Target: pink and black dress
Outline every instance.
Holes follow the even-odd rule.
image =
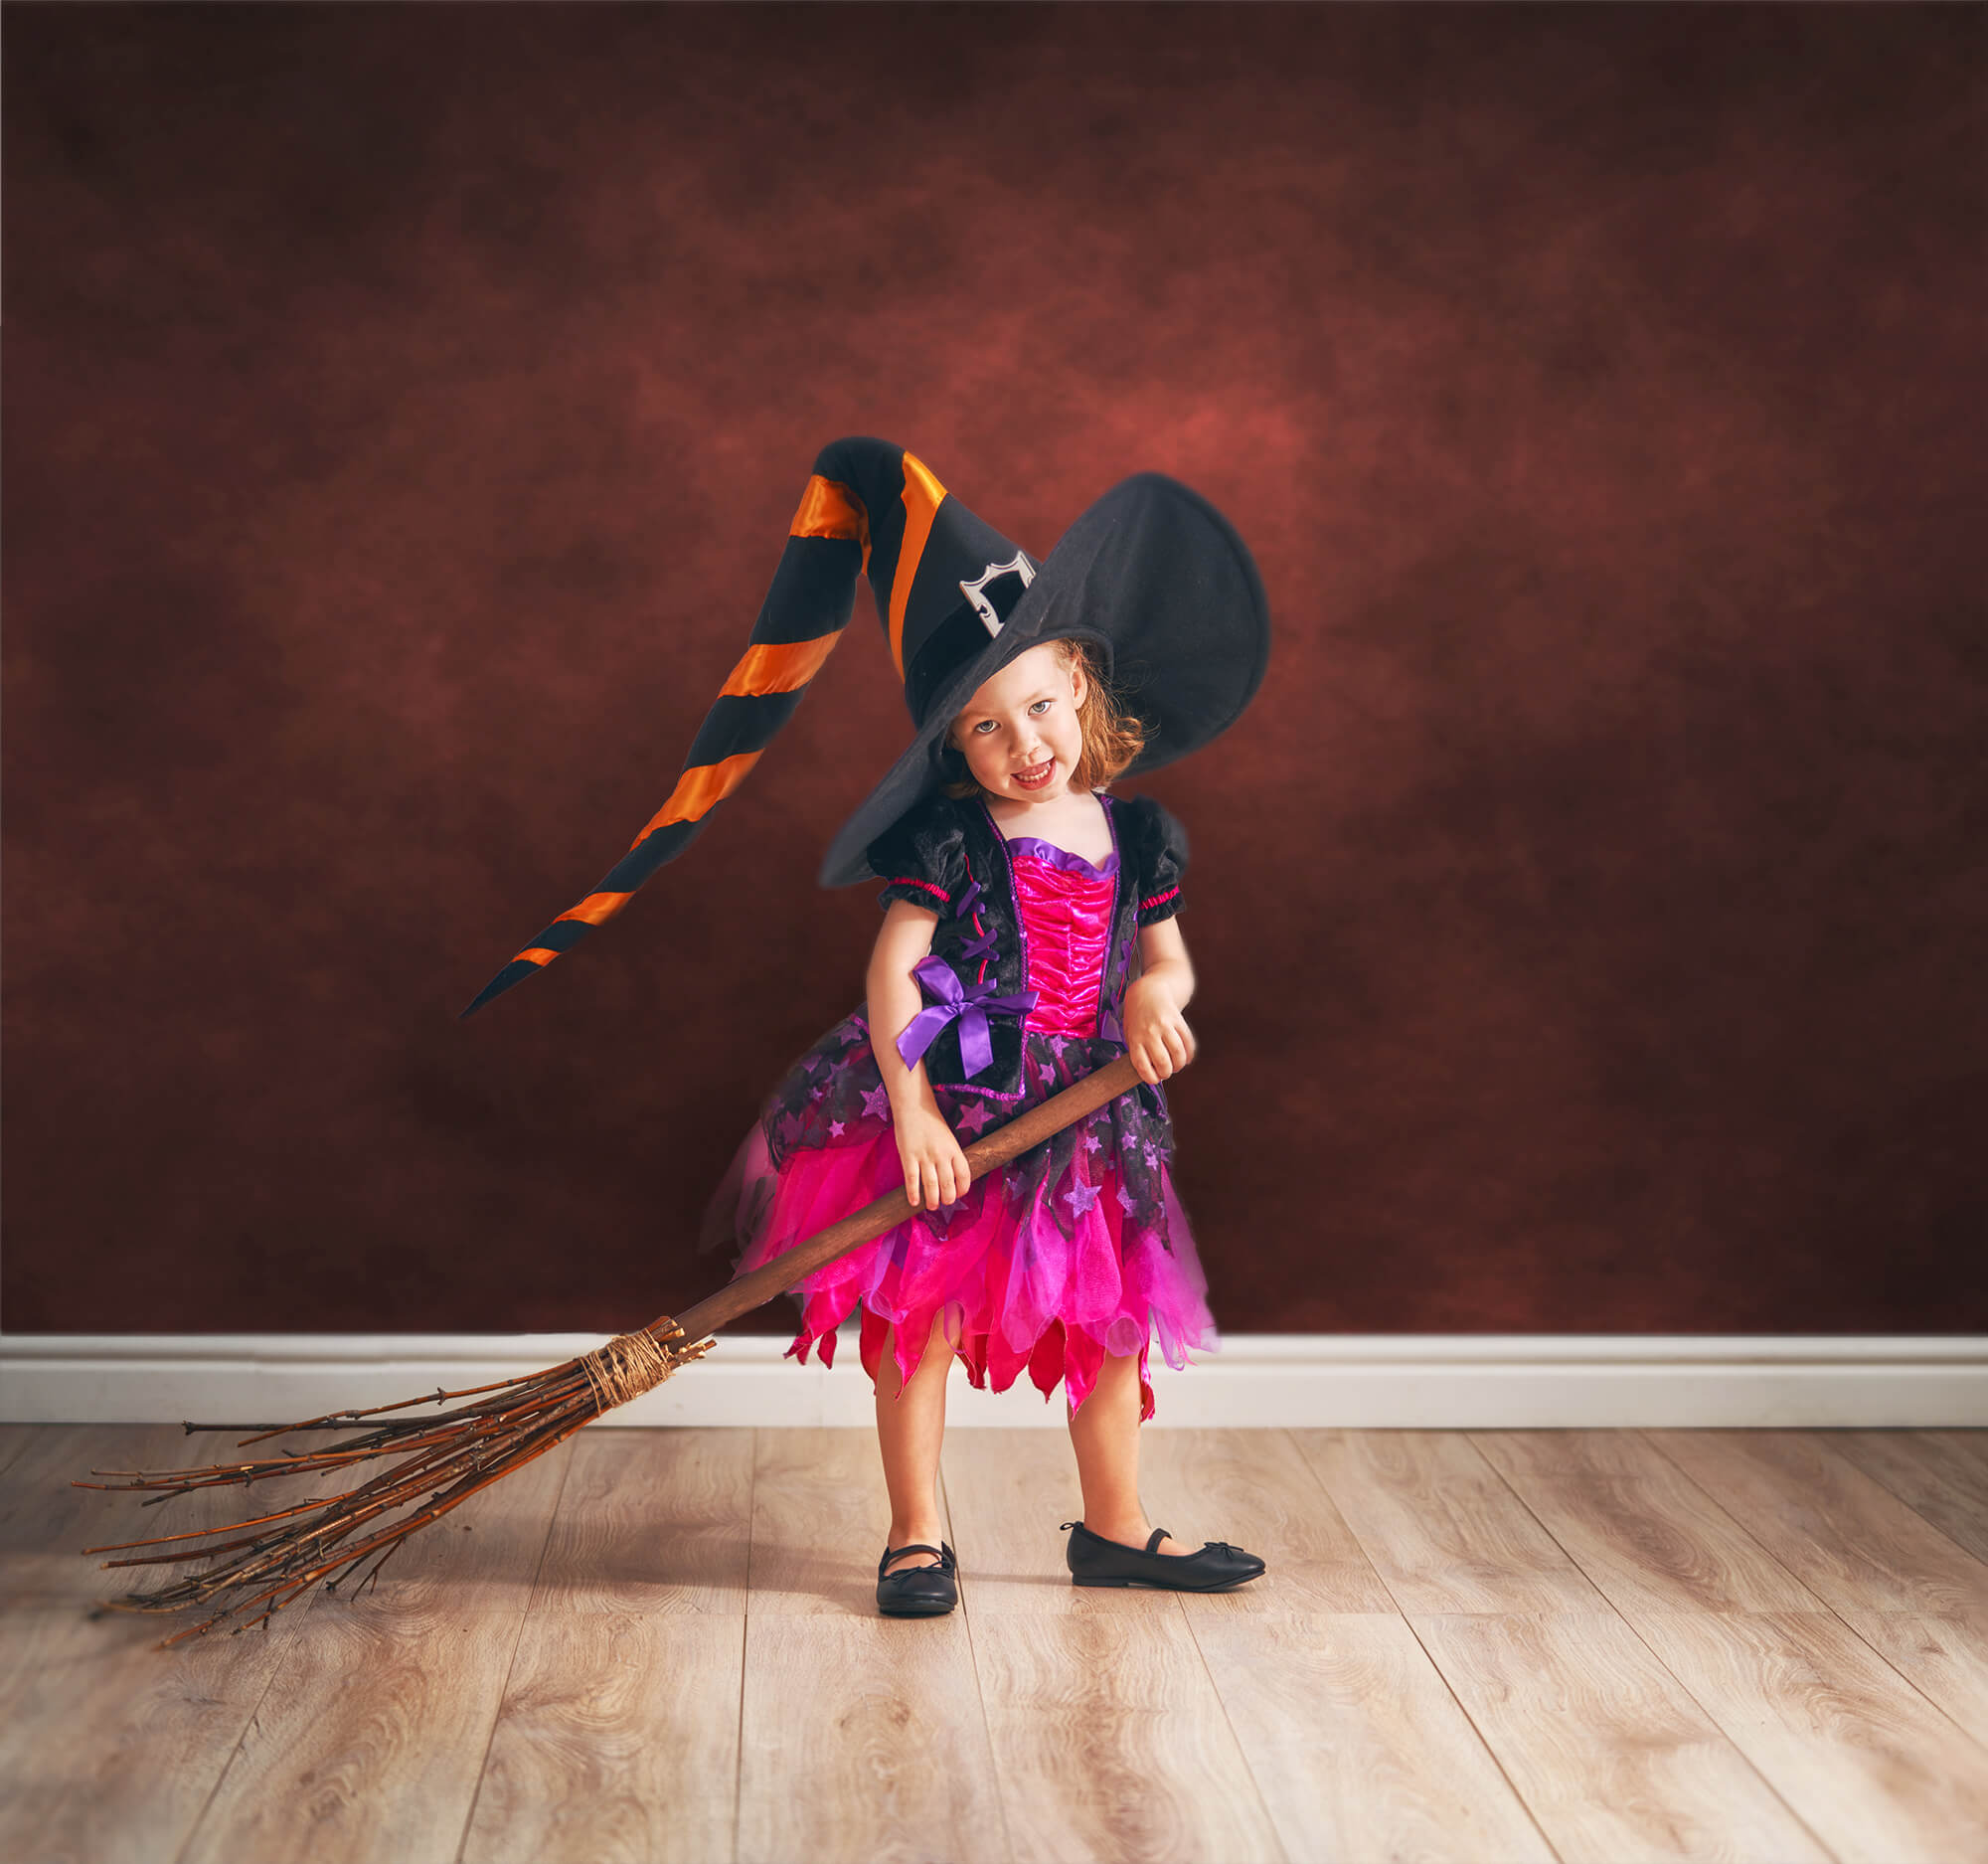
[[[887,1325],[895,1326],[899,1369],[909,1377],[940,1312],[975,1387],[1006,1391],[1024,1369],[1046,1400],[1063,1381],[1073,1413],[1093,1388],[1105,1354],[1138,1353],[1142,1421],[1154,1415],[1146,1356],[1155,1331],[1170,1367],[1220,1345],[1194,1241],[1169,1173],[1174,1144],[1163,1090],[1141,1085],[983,1179],[952,1205],[915,1215],[795,1285],[803,1319],[788,1355],[832,1362],[838,1324],[860,1305],[861,1362],[875,1381]],[[1178,912],[1187,845],[1176,821],[1150,799],[1119,800],[1100,793],[1115,849],[1100,867],[1038,838],[1004,839],[983,804],[932,797],[870,850],[870,864],[887,882],[879,904],[907,898],[939,913],[931,955],[916,968],[927,1004],[898,1041],[907,1062],[924,1060],[939,1109],[964,1143],[1123,1054],[1122,1002],[1140,928]],[[790,1071],[742,1146],[708,1213],[707,1247],[729,1242],[737,1273],[747,1271],[905,1182],[888,1101],[861,1007],[829,1031]]]

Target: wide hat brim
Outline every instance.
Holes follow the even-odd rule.
[[[1123,774],[1154,770],[1203,747],[1236,721],[1257,691],[1268,661],[1269,617],[1260,578],[1246,546],[1223,514],[1194,490],[1162,474],[1143,472],[1113,487],[1077,517],[1045,560],[998,634],[938,690],[908,749],[833,838],[819,872],[823,887],[850,886],[873,876],[866,856],[869,845],[944,780],[939,760],[949,725],[980,685],[1021,654],[1044,642],[1071,637],[1100,647],[1121,704],[1146,728],[1146,748]]]

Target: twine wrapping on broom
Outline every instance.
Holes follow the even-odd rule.
[[[647,1328],[613,1338],[602,1347],[581,1356],[579,1362],[596,1397],[598,1415],[655,1389],[681,1365],[709,1350],[716,1342],[707,1338],[691,1349],[666,1350]]]
[[[400,1460],[352,1490],[222,1526],[81,1550],[86,1555],[238,1535],[242,1537],[195,1549],[104,1561],[103,1568],[210,1561],[221,1563],[149,1594],[130,1594],[102,1603],[111,1610],[163,1612],[221,1602],[221,1610],[162,1641],[161,1649],[260,1606],[259,1614],[230,1628],[261,1623],[315,1583],[332,1591],[372,1556],[353,1591],[356,1596],[411,1534],[558,1444],[605,1412],[647,1392],[715,1347],[714,1330],[772,1299],[827,1264],[907,1221],[908,1193],[895,1189],[722,1288],[675,1319],[667,1315],[580,1356],[534,1374],[287,1424],[184,1424],[184,1431],[245,1431],[239,1447],[276,1436],[375,1422],[361,1435],[321,1448],[179,1471],[90,1471],[128,1480],[73,1484],[116,1491],[157,1490],[145,1507],[203,1488],[250,1483],[275,1476],[323,1473],[389,1455]],[[970,1174],[978,1180],[1139,1084],[1130,1056],[1120,1057],[964,1148]],[[386,1419],[384,1413],[466,1398],[470,1403],[428,1419]],[[425,1504],[386,1526],[383,1519],[426,1497]]]

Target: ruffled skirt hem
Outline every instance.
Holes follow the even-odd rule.
[[[823,1365],[833,1365],[838,1326],[860,1308],[859,1351],[865,1371],[877,1381],[888,1336],[902,1381],[914,1373],[936,1322],[977,1389],[1008,1390],[1025,1371],[1047,1402],[1061,1382],[1073,1416],[1095,1386],[1106,1356],[1138,1355],[1142,1423],[1155,1413],[1147,1356],[1155,1333],[1169,1367],[1185,1368],[1189,1351],[1220,1349],[1189,1225],[1166,1168],[1172,1140],[1166,1117],[1135,1093],[1125,1095],[970,1187],[950,1206],[923,1212],[806,1275],[788,1292],[801,1303],[801,1325],[786,1354],[803,1362],[818,1344]],[[852,1016],[823,1039],[788,1079],[741,1147],[707,1217],[706,1248],[730,1240],[737,1273],[747,1272],[904,1183],[894,1129],[863,1020]],[[1024,1057],[1024,1103],[1035,1104],[1122,1051],[1116,1043],[1030,1035]],[[994,1122],[974,1098],[938,1091],[940,1108],[964,1140]]]

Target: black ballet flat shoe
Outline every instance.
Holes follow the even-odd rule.
[[[1080,1522],[1063,1522],[1062,1527],[1073,1531],[1067,1546],[1067,1558],[1075,1585],[1082,1587],[1121,1587],[1137,1585],[1187,1592],[1212,1592],[1230,1589],[1260,1576],[1266,1569],[1263,1559],[1225,1542],[1206,1542],[1198,1552],[1184,1555],[1161,1555],[1155,1550],[1168,1531],[1156,1527],[1143,1550],[1094,1535]]]
[[[908,1617],[937,1615],[952,1611],[957,1603],[956,1558],[949,1546],[942,1542],[937,1548],[919,1542],[888,1550],[879,1564],[877,1600],[881,1614]],[[892,1574],[885,1571],[892,1560],[911,1552],[927,1552],[939,1556],[939,1565],[902,1568]]]

